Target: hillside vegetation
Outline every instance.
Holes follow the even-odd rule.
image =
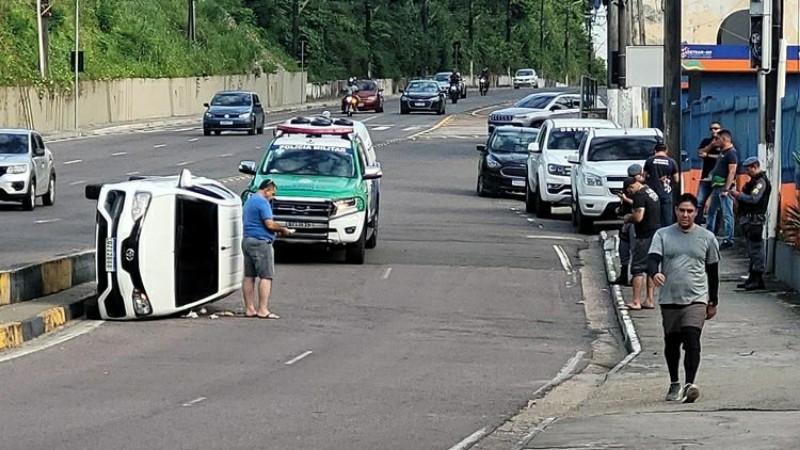
[[[327,80],[355,75],[392,78],[427,74],[456,67],[466,74],[472,61],[476,71],[487,65],[495,74],[530,66],[552,79],[562,79],[590,72],[604,78],[603,63],[591,56],[584,13],[590,1],[567,2],[554,0],[197,0],[197,42],[191,45],[186,38],[188,0],[81,0],[81,49],[85,51],[86,77],[97,80],[130,77],[178,77],[244,73],[256,70],[273,71],[280,66],[296,71],[300,58],[301,41],[306,39],[306,64],[312,80]],[[64,85],[70,84],[69,54],[74,45],[74,0],[52,0],[53,14],[49,21],[50,80],[39,78],[36,16],[34,0],[0,0],[0,84],[50,83]],[[454,43],[460,43],[459,53],[454,52]]]

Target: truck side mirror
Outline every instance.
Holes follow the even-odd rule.
[[[239,165],[239,172],[248,175],[256,175],[256,162],[252,161],[241,161]]]
[[[539,153],[541,150],[538,142],[531,142],[533,143],[529,143],[527,148],[529,153]]]

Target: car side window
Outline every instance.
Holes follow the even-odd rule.
[[[355,139],[355,145],[357,149],[358,155],[358,162],[362,175],[365,171],[366,167],[366,158],[364,150],[364,146],[360,139]]]
[[[560,110],[563,109],[571,109],[572,105],[572,100],[568,97],[560,97],[556,102],[556,104]]]
[[[35,149],[44,150],[45,146],[42,139],[40,135],[34,133],[33,137],[34,137],[33,141]]]
[[[254,105],[257,106],[261,106],[260,97],[259,99],[258,95],[254,95],[253,97],[254,101]]]
[[[543,126],[538,136],[538,140],[540,151],[544,150],[545,136],[546,136],[548,132],[548,128],[547,126]]]

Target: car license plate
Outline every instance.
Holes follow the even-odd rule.
[[[358,107],[363,107],[365,106],[364,103],[358,103]]]
[[[415,102],[415,106],[421,107],[425,106],[425,103],[423,102]]]
[[[220,121],[220,125],[225,126],[229,126],[233,125],[233,121]]]
[[[524,187],[526,184],[525,180],[512,180],[512,186],[517,187]]]
[[[322,223],[304,222],[287,222],[286,226],[290,228],[307,229],[323,228],[327,228],[327,225]]]
[[[106,238],[105,245],[105,268],[106,272],[116,272],[116,238],[110,237]]]

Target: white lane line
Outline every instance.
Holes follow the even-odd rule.
[[[79,163],[83,161],[84,160],[78,159],[74,160],[72,160],[64,162],[63,164],[65,165],[69,165]]]
[[[205,397],[199,397],[197,398],[181,405],[184,407],[188,407],[206,400],[208,399]]]
[[[564,236],[559,236],[537,235],[527,235],[526,238],[529,239],[553,240],[581,242],[584,242],[584,240],[580,238]]]
[[[62,219],[56,218],[54,219],[44,219],[35,221],[34,223],[39,224],[44,224],[56,222],[60,221]]]
[[[448,450],[465,450],[469,448],[476,443],[482,438],[487,435],[489,431],[488,427],[486,427],[480,430],[479,430],[467,437],[457,444]]]
[[[30,345],[26,343],[23,348],[16,350],[11,350],[0,356],[0,363],[6,362],[12,360],[43,350],[53,347],[92,331],[106,322],[102,321],[78,321],[63,332],[52,336],[53,338],[46,337],[40,341],[38,339],[31,342]]]
[[[285,365],[292,365],[313,353],[312,351],[307,351],[290,360],[285,363]]]
[[[158,145],[154,145],[153,148],[161,148],[166,147],[166,144],[156,144]]]
[[[76,182],[69,183],[69,186],[74,186],[86,183],[88,181],[84,180],[80,180],[78,181],[74,181]]]
[[[369,117],[359,121],[363,122],[367,122],[373,120],[377,118],[382,117],[381,115],[374,115],[376,116]]]
[[[194,163],[194,161],[186,161],[176,164],[176,166],[184,166],[189,165]]]
[[[114,156],[120,156],[127,155],[127,152],[123,151],[121,152],[116,152],[111,154],[112,158]]]
[[[384,271],[384,272],[381,278],[385,280],[388,279],[392,271],[392,268],[390,267]]]
[[[409,127],[403,128],[402,131],[411,131],[418,130],[424,128],[423,126],[411,126]]]
[[[230,153],[227,153],[219,155],[220,158],[223,158],[232,156],[234,155]]]
[[[199,138],[193,138],[191,139],[190,139],[186,142],[195,142],[199,140]]]
[[[391,126],[379,126],[371,128],[372,131],[383,131],[388,130],[392,128]]]
[[[175,132],[181,132],[192,131],[198,128],[194,127],[189,127],[187,128],[181,128],[173,130]]]
[[[567,273],[570,274],[572,273],[572,266],[568,256],[560,245],[553,245],[553,247],[560,260],[562,266]]]
[[[128,176],[138,175],[141,172],[136,171],[134,172],[130,172],[125,174]]]

